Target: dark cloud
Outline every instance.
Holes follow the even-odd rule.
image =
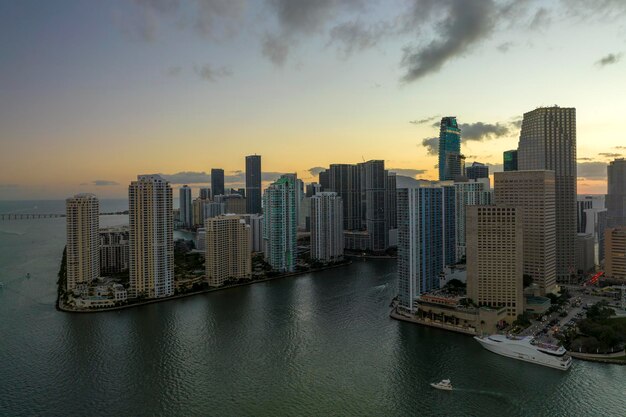
[[[463,140],[470,141],[481,141],[487,139],[491,139],[506,136],[511,132],[508,126],[500,123],[492,124],[480,122],[460,124],[461,133]]]
[[[185,171],[172,174],[159,174],[161,176],[172,184],[210,184],[211,180],[210,174],[203,171]],[[230,186],[245,184],[245,171],[237,170],[226,173],[224,177],[225,183]],[[266,182],[269,181],[274,181],[284,174],[280,172],[262,172],[262,181]]]
[[[113,186],[120,185],[119,183],[115,181],[105,180],[93,180],[91,184],[95,186]]]
[[[541,7],[535,13],[529,26],[533,30],[538,30],[543,29],[549,25],[551,21],[550,13],[548,9]]]
[[[396,174],[412,178],[414,178],[419,175],[423,175],[426,171],[426,170],[421,169],[417,169],[395,168],[389,168],[387,169],[391,172],[395,172]]]
[[[579,157],[578,156],[577,161],[593,161],[593,159],[592,158],[584,157]]]
[[[289,42],[285,39],[273,34],[266,33],[262,41],[262,54],[267,58],[274,64],[278,66],[283,66],[286,61],[289,51]]]
[[[614,149],[626,149],[626,146],[615,146]]]
[[[312,175],[310,176],[314,176],[314,177],[319,175],[319,173],[327,169],[328,168],[318,166],[317,167],[313,167],[308,169],[307,171]]]
[[[329,44],[336,44],[340,45],[340,49],[346,57],[351,55],[355,52],[359,52],[370,48],[376,45],[391,30],[387,22],[380,22],[374,25],[365,26],[361,21],[351,21],[342,23],[332,28],[330,32],[330,39]]]
[[[515,45],[511,42],[504,42],[496,47],[497,50],[502,53],[507,53],[510,49],[510,48],[514,46]]]
[[[581,162],[577,164],[577,170],[578,178],[596,180],[606,179],[607,175],[607,164],[603,162]]]
[[[438,146],[439,138],[437,137],[434,137],[430,138],[426,138],[422,140],[421,145],[426,148],[428,156],[429,155],[437,155],[438,153]]]
[[[228,77],[232,75],[232,70],[226,67],[214,68],[207,64],[200,66],[194,66],[194,70],[197,75],[204,80],[208,81],[213,82],[221,78]]]
[[[516,128],[517,129],[521,129],[522,121],[521,117],[520,119],[516,119],[512,121],[511,122],[511,126]]]
[[[622,55],[621,53],[615,54],[611,53],[601,58],[601,59],[595,62],[595,65],[602,67],[613,64],[615,64],[621,60]]]
[[[610,158],[617,158],[622,156],[622,154],[616,153],[610,153],[607,152],[603,153],[599,153],[598,155],[603,157]]]
[[[398,189],[403,188],[413,188],[417,187],[421,183],[414,178],[406,176],[401,175],[397,175],[396,178],[396,186]]]
[[[429,117],[422,119],[418,119],[410,121],[409,122],[409,123],[418,125],[423,124],[429,123],[436,120],[440,118],[439,114],[435,116]],[[439,126],[439,122],[438,123],[437,121],[436,126]]]

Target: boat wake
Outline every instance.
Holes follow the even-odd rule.
[[[458,388],[455,387],[453,390],[455,391],[483,395],[493,397],[493,398],[502,399],[512,404],[517,404],[511,397],[500,392],[495,391],[481,390],[474,389]]]

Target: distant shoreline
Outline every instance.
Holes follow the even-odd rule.
[[[139,302],[119,306],[90,309],[76,309],[65,306],[59,298],[57,298],[56,308],[60,311],[68,313],[98,313],[122,310],[141,306],[151,304],[169,301],[197,295],[226,290],[239,287],[286,278],[298,276],[330,269],[334,269],[352,264],[352,261],[347,261],[343,262],[305,271],[281,274],[276,276],[229,285],[228,286],[216,287],[203,290],[186,293],[163,298],[151,299]]]

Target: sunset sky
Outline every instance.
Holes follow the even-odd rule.
[[[243,186],[244,155],[260,153],[266,181],[284,172],[295,172],[306,182],[314,181],[319,167],[382,158],[390,170],[412,177],[436,179],[436,158],[426,140],[439,134],[435,125],[441,116],[456,116],[463,130],[462,150],[470,163],[475,160],[501,167],[503,151],[517,147],[521,114],[540,106],[557,105],[577,108],[579,193],[605,193],[606,163],[626,152],[624,126],[626,103],[626,0],[585,1],[399,0],[362,1],[358,0],[198,0],[0,1],[0,199],[34,199],[63,198],[79,192],[92,192],[103,198],[126,197],[128,183],[142,173],[163,173],[177,186],[187,182],[196,187],[207,180],[211,168],[224,168],[231,186]]]

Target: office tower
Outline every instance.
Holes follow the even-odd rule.
[[[465,176],[470,180],[484,178],[489,178],[489,168],[485,164],[478,162],[473,162],[471,166],[465,168]]]
[[[281,175],[281,178],[288,178],[293,182],[294,186],[295,203],[296,211],[296,225],[300,225],[300,219],[301,203],[304,196],[304,185],[303,181],[297,178],[297,173],[289,173]]]
[[[211,189],[209,188],[201,188],[199,191],[199,198],[203,200],[210,200],[211,198]]]
[[[208,218],[212,218],[221,215],[225,213],[225,204],[220,202],[209,202],[204,204],[204,219]]]
[[[184,228],[191,228],[193,225],[193,214],[192,197],[191,188],[185,185],[179,189],[179,194],[180,216],[181,222]]]
[[[608,278],[626,280],[626,226],[619,226],[612,228],[607,228],[605,232],[605,273]]]
[[[462,160],[460,150],[461,132],[457,124],[456,117],[443,117],[440,124],[439,147],[439,158],[438,162],[439,174],[439,180],[453,180],[464,173],[461,167]]]
[[[331,164],[328,173],[328,187],[322,185],[323,191],[330,191],[335,192],[342,198],[343,204],[343,211],[344,230],[362,230],[361,209],[361,176],[358,166],[349,164]],[[321,173],[320,175],[320,182],[322,183]]]
[[[213,196],[214,197],[218,195],[225,195],[224,170],[222,169],[217,169],[213,168],[215,169],[211,169],[211,188]]]
[[[576,267],[577,271],[584,273],[591,271],[595,266],[594,241],[594,237],[592,234],[582,233],[578,233],[576,243],[577,250],[576,257]]]
[[[553,171],[541,170],[534,171],[513,171],[494,173],[495,204],[499,206],[507,205],[518,208],[518,214],[522,220],[524,246],[523,247],[523,274],[532,278],[533,283],[537,285],[542,295],[553,291],[556,284],[556,228],[555,175]]]
[[[199,197],[199,198],[194,199],[192,204],[193,208],[193,219],[192,223],[194,227],[201,227],[204,225],[204,221],[206,217],[206,205],[210,203],[211,200],[205,199]]]
[[[490,206],[468,206],[466,215],[467,239],[467,295],[476,305],[497,308],[506,308],[511,323],[524,311],[523,300],[523,249],[524,243],[522,217],[519,209],[514,207]]]
[[[112,274],[118,274],[127,271],[129,267],[129,230],[128,226],[117,226],[99,229],[99,248],[100,270],[100,276],[106,276]]]
[[[155,298],[171,296],[174,292],[174,255],[172,205],[172,190],[169,183],[160,176],[155,175],[140,175],[129,185],[129,215],[130,277],[129,298],[143,297],[148,298]]]
[[[587,209],[591,209],[593,206],[593,200],[587,196],[577,196],[577,234],[585,233],[587,226],[586,221],[587,223],[587,216],[585,212]]]
[[[296,212],[295,186],[293,178],[283,176],[266,189],[263,198],[264,217],[263,222],[263,232],[265,259],[275,271],[286,272],[294,272],[297,258],[297,235]]]
[[[328,191],[330,187],[330,181],[329,177],[330,173],[330,169],[326,169],[326,170],[320,172],[318,176],[319,178],[319,182],[321,189],[321,191]]]
[[[318,183],[310,183],[306,185],[306,190],[305,197],[311,197],[317,193],[322,191],[322,186]]]
[[[320,192],[310,198],[311,244],[311,259],[323,262],[333,262],[341,260],[343,257],[344,246],[343,227],[343,206],[342,199],[334,192]]]
[[[238,194],[231,194],[227,195],[217,196],[213,199],[217,203],[224,203],[224,213],[237,214],[245,214],[247,208],[246,205],[246,198],[245,198]]]
[[[454,209],[450,209],[450,198],[454,208],[454,187],[433,184],[427,184],[414,188],[402,188],[397,190],[398,253],[399,307],[405,310],[415,312],[415,299],[420,295],[438,288],[440,274],[444,269],[451,248],[454,253],[454,233],[449,234],[449,222],[454,230]]]
[[[585,210],[586,222],[586,228],[584,233],[591,234],[594,238],[594,261],[595,265],[601,265],[605,258],[605,234],[604,232],[607,227],[607,210],[604,208],[592,208]]]
[[[262,180],[261,161],[261,155],[251,155],[246,157],[246,191],[245,189],[246,197],[246,211],[250,214],[259,214],[262,212],[261,201]]]
[[[556,267],[557,281],[564,282],[570,282],[572,274],[575,270],[576,236],[576,197],[577,177],[576,154],[576,110],[572,108],[556,107],[538,108],[524,114],[521,130],[518,151],[518,170],[551,170],[555,172],[556,206]]]
[[[300,204],[299,210],[298,225],[298,229],[304,231],[310,231],[310,227],[311,203],[311,197],[304,197]]]
[[[92,194],[78,194],[73,197],[66,199],[66,272],[67,276],[66,285],[66,291],[71,291],[81,284],[89,284],[100,277],[99,246],[99,200]]]
[[[361,172],[361,214],[362,222],[370,237],[370,251],[379,252],[385,251],[388,247],[388,233],[389,229],[387,221],[385,209],[387,198],[386,194],[387,184],[387,174],[384,168],[384,160],[372,160],[363,163],[359,163],[358,166]]]
[[[387,173],[386,191],[385,212],[387,219],[387,223],[388,229],[397,229],[397,212],[396,201],[397,197],[396,194],[397,184],[396,173],[392,172]]]
[[[623,158],[612,161],[607,168],[608,192],[606,196],[607,220],[608,227],[626,226],[626,162]]]
[[[263,252],[263,215],[257,214],[248,214],[241,216],[250,227],[250,250],[253,252]]]
[[[518,150],[516,149],[514,150],[508,150],[503,153],[503,169],[506,173],[506,171],[518,171]]]
[[[455,195],[455,215],[456,223],[455,227],[456,239],[456,261],[464,261],[466,254],[466,207],[474,205],[489,205],[493,203],[493,193],[490,189],[488,177],[477,180],[471,180],[454,183]]]
[[[196,232],[196,247],[195,249],[202,252],[205,252],[205,256],[206,254],[206,229],[203,227],[199,227]]]
[[[209,286],[216,287],[223,285],[227,280],[251,279],[250,227],[241,216],[230,214],[207,219],[205,223],[206,243],[206,253],[205,258],[206,278]]]

